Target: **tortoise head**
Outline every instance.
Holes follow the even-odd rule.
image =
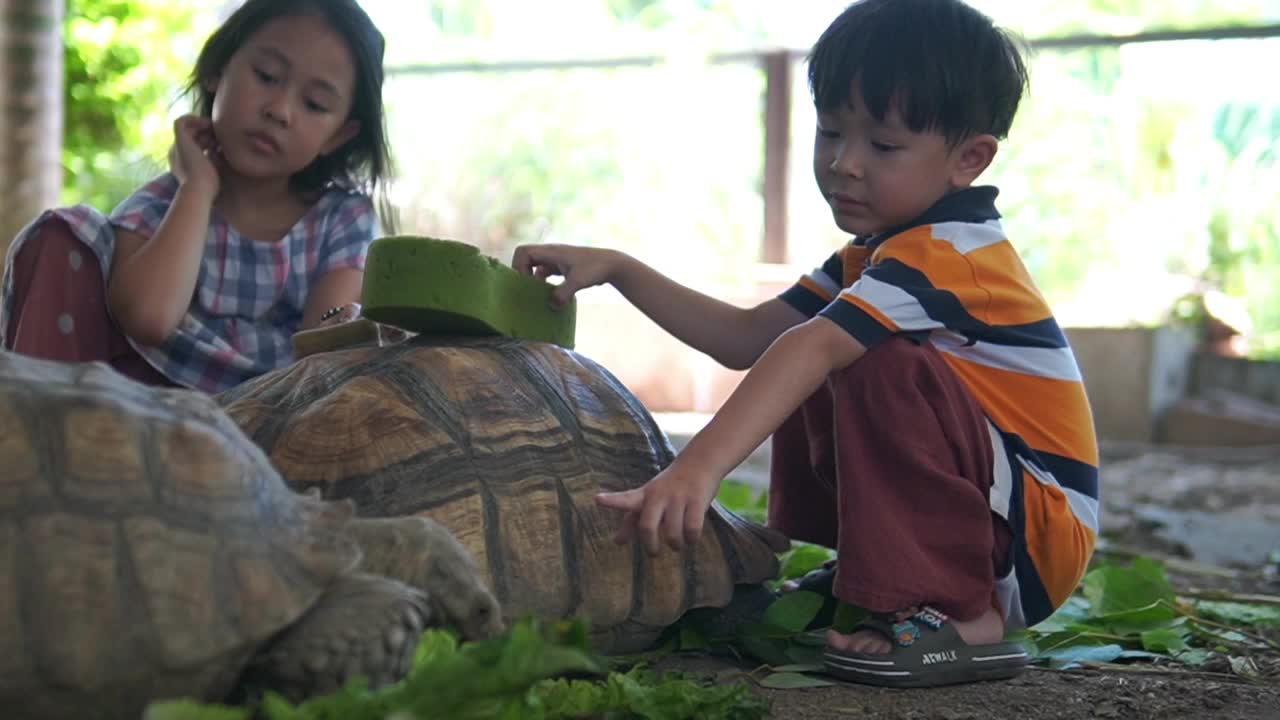
[[[423,591],[428,595],[435,615],[445,624],[454,626],[465,639],[480,639],[500,633],[504,628],[501,608],[496,598],[487,586],[472,556],[451,532],[432,520],[417,515],[392,518],[356,518],[348,524],[351,535],[357,540],[363,552],[360,568],[364,572],[392,577]]]
[[[505,628],[501,607],[494,594],[484,582],[476,564],[470,554],[456,538],[441,526],[436,525],[444,536],[440,540],[441,546],[433,553],[429,564],[427,582],[424,588],[428,593],[433,608],[467,640],[488,638],[501,633]]]

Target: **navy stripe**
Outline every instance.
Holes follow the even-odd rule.
[[[829,303],[809,289],[797,284],[786,290],[776,297],[796,309],[808,318],[812,318]]]
[[[1017,469],[1012,480],[1008,521],[1013,538],[1011,550],[1013,568],[1018,583],[1021,606],[1028,628],[1050,616],[1055,610],[1027,548],[1025,528],[1024,491],[1021,471],[1011,445],[1006,445],[1006,451],[1011,468]]]
[[[859,307],[843,300],[837,299],[822,310],[819,314],[832,321],[845,330],[869,350],[881,341],[893,335],[894,331],[884,326],[875,318]]]
[[[973,318],[965,309],[962,303],[952,292],[935,288],[922,272],[892,257],[880,262],[865,271],[862,275],[899,288],[917,300],[929,317],[948,329],[963,335],[971,341],[980,341],[1014,347],[1067,348],[1069,342],[1054,318],[1024,324],[992,326]]]
[[[947,222],[983,223],[1001,218],[995,207],[995,200],[999,193],[998,189],[993,186],[977,186],[951,193],[942,198],[923,213],[912,220],[871,237],[867,241],[867,245],[872,248],[876,248],[890,238],[917,227]]]
[[[1086,463],[1053,453],[1032,449],[1019,435],[999,429],[1006,448],[1011,454],[1011,467],[1019,467],[1016,460],[1017,455],[1026,459],[1038,467],[1052,474],[1059,484],[1096,500],[1099,496],[1100,485],[1098,469]]]
[[[835,252],[821,265],[821,271],[828,276],[837,287],[844,288],[844,274],[843,257],[842,252]]]
[[[777,297],[806,316],[812,318],[830,302],[798,283],[777,296]],[[841,251],[836,251],[822,265],[820,269],[838,288],[843,287],[843,264]]]
[[[1094,499],[1098,499],[1100,490],[1098,469],[1086,463],[1059,455],[1042,451],[1035,451],[1034,460],[1038,460],[1048,472],[1052,473],[1058,484]]]

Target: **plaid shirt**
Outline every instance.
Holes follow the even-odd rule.
[[[193,301],[176,331],[159,346],[146,346],[129,341],[147,361],[175,383],[215,394],[292,361],[291,335],[299,329],[309,290],[323,274],[343,268],[363,270],[368,247],[378,230],[375,209],[367,196],[335,189],[323,195],[279,242],[260,242],[239,234],[216,209],[212,214]],[[114,243],[113,225],[150,238],[161,223],[177,191],[177,180],[167,173],[148,183],[119,205],[108,218],[92,208],[83,205],[56,211],[97,257],[105,279],[111,265]],[[8,256],[13,257],[30,234],[31,226],[15,239]],[[6,276],[4,301],[7,318],[11,289]]]

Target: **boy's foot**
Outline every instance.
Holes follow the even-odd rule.
[[[830,630],[824,655],[824,666],[827,672],[839,678],[853,682],[892,687],[924,687],[1013,677],[1025,669],[1030,659],[1025,648],[1015,642],[1003,642],[1003,619],[995,609],[990,609],[979,618],[958,622],[928,606],[892,614],[873,614],[847,636]]]
[[[953,618],[948,620],[963,640],[970,645],[981,645],[999,642],[1004,637],[1004,620],[995,608],[988,608],[986,612],[977,618],[965,622]],[[842,634],[834,630],[829,630],[826,637],[827,645],[835,650],[863,654],[888,654],[894,646],[883,633],[873,629],[864,629],[850,634]],[[920,608],[913,608],[896,613],[896,620],[900,622],[909,618],[919,612]]]

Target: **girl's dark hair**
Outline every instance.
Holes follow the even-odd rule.
[[[1017,42],[984,14],[958,0],[859,0],[845,9],[822,34],[809,55],[808,78],[815,106],[822,113],[848,106],[855,90],[873,117],[882,122],[892,103],[911,131],[938,130],[953,145],[975,134],[990,134],[1001,139],[1007,135],[1028,82],[1027,71]]]
[[[291,185],[298,192],[311,193],[334,187],[375,195],[387,181],[392,171],[382,100],[384,37],[356,0],[247,0],[209,37],[201,50],[185,90],[195,98],[195,112],[205,117],[211,116],[215,94],[206,86],[222,74],[231,58],[254,34],[270,21],[284,16],[317,15],[346,41],[355,62],[355,91],[349,117],[359,122],[359,132],[334,152],[320,157],[291,178]],[[382,212],[384,223],[392,223],[383,197]]]

